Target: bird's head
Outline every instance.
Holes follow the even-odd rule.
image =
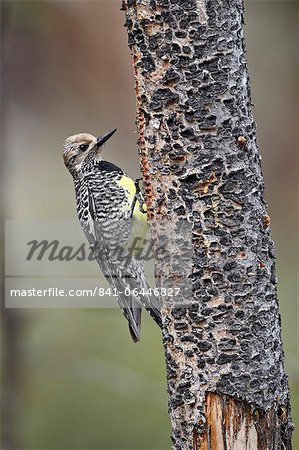
[[[100,161],[101,157],[102,147],[105,142],[115,133],[116,129],[102,135],[97,138],[92,135],[88,133],[81,133],[68,137],[65,141],[63,147],[63,158],[66,166],[74,177],[81,169],[84,162],[93,158]]]

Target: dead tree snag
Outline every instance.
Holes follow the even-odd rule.
[[[179,297],[165,297],[163,310],[164,326],[163,337],[165,350],[173,446],[175,450],[291,449],[291,422],[287,378],[284,370],[276,285],[274,248],[269,229],[270,220],[264,198],[264,188],[256,139],[256,129],[252,114],[243,32],[243,2],[239,0],[223,1],[207,0],[124,0],[123,5],[135,72],[137,104],[137,121],[143,174],[152,233],[156,250],[156,280],[159,287],[181,287]]]

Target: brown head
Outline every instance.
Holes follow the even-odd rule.
[[[102,147],[105,142],[115,133],[116,129],[108,133],[102,135],[97,138],[92,135],[88,133],[81,133],[68,137],[65,141],[63,145],[63,155],[64,163],[70,172],[74,177],[80,171],[84,162],[88,156],[100,160],[101,158]]]

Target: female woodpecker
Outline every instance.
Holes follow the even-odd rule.
[[[155,295],[150,295],[151,291],[146,281],[144,271],[144,261],[132,251],[132,242],[146,242],[147,230],[146,214],[141,193],[132,179],[128,177],[124,171],[112,163],[102,160],[101,154],[103,144],[114,134],[116,129],[97,138],[87,133],[81,133],[69,137],[65,140],[63,148],[63,157],[66,166],[73,177],[77,204],[77,212],[81,225],[101,269],[110,286],[117,292],[119,305],[128,322],[132,339],[136,342],[140,340],[141,313],[141,306],[144,306],[156,323],[161,327],[161,318],[160,305]]]

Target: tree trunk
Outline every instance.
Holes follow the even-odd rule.
[[[256,129],[251,110],[250,93],[243,34],[243,2],[239,0],[222,1],[212,0],[125,0],[123,4],[135,74],[140,154],[149,219],[155,250],[155,268],[157,285],[161,288],[179,288],[179,295],[171,298],[169,289],[163,299],[163,339],[165,349],[173,446],[175,450],[208,449],[218,450],[269,449],[291,449],[291,434],[292,428],[287,378],[284,370],[276,285],[274,248],[269,229],[270,220],[264,198],[264,189],[256,140]]]

